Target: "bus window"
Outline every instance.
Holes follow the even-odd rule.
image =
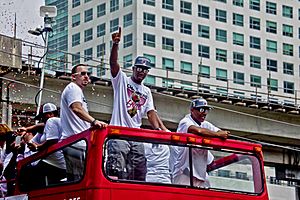
[[[259,160],[253,153],[247,152],[235,151],[228,149],[216,149],[198,146],[181,146],[172,144],[150,143],[141,142],[122,139],[108,139],[105,145],[104,162],[104,172],[109,180],[113,181],[117,180],[121,182],[124,181],[136,182],[148,184],[165,184],[166,186],[199,188],[203,189],[231,191],[243,193],[260,194],[263,190],[263,181],[262,168]],[[129,174],[141,169],[135,169],[131,164],[134,160],[131,154],[132,142],[136,146],[144,147],[144,154],[142,155],[145,160],[144,166],[138,166],[145,169],[145,180],[131,179]],[[126,151],[114,151],[118,148],[124,148],[125,147]],[[113,144],[115,148],[111,148]]]
[[[52,186],[64,184],[81,180],[83,178],[86,158],[86,147],[87,145],[85,140],[81,140],[77,142],[69,145],[65,147],[50,154],[46,154],[37,160],[33,160],[26,165],[23,165],[20,171],[19,179],[20,181],[20,190],[25,192],[37,189],[40,189]]]

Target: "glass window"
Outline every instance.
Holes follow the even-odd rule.
[[[80,25],[80,13],[73,15],[72,18],[72,27],[76,27],[76,26]]]
[[[143,3],[147,5],[154,6],[155,6],[155,0],[143,0]]]
[[[260,11],[260,0],[250,0],[249,8],[253,10]]]
[[[218,68],[216,68],[216,79],[222,81],[227,81],[227,70]]]
[[[219,41],[223,42],[227,42],[227,31],[225,30],[220,29],[216,29],[216,40]]]
[[[93,29],[91,28],[84,31],[84,40],[85,42],[89,41],[93,39]]]
[[[20,171],[20,191],[25,192],[45,188],[56,186],[64,184],[68,184],[72,182],[79,182],[84,176],[84,171],[86,164],[87,153],[86,142],[83,140],[81,140],[76,143],[71,145],[66,146],[62,149],[54,152],[48,153],[43,156],[38,158],[39,162],[34,165],[37,160],[29,161],[28,165],[23,165]],[[61,166],[64,165],[64,167],[58,168],[53,168],[51,164],[50,166],[47,164],[50,157],[60,159],[57,161]],[[50,169],[45,171],[45,168]]]
[[[132,62],[132,54],[130,54],[123,57],[124,68],[132,67],[133,63]]]
[[[97,26],[97,37],[100,37],[105,35],[106,33],[106,24],[104,23]]]
[[[162,48],[165,50],[174,51],[174,39],[170,38],[162,37]]]
[[[144,11],[143,16],[144,17],[143,24],[146,25],[155,27],[155,16],[154,14],[146,13]]]
[[[210,33],[209,26],[202,25],[198,25],[198,36],[201,37],[209,39],[210,35],[209,31]]]
[[[200,5],[198,5],[198,16],[204,18],[209,19],[209,7]]]
[[[96,54],[98,58],[103,58],[103,57],[106,53],[105,43],[104,43],[97,45],[96,50],[97,48],[97,50]]]
[[[293,26],[288,25],[284,24],[283,25],[283,33],[282,33],[284,36],[293,37]]]
[[[192,74],[192,63],[181,61],[180,64],[181,68],[180,72],[181,70],[181,73],[188,74]]]
[[[260,69],[261,67],[261,57],[250,55],[250,67],[256,68]]]
[[[210,58],[210,47],[208,46],[202,45],[198,45],[198,55],[199,57]]]
[[[201,77],[210,78],[210,67],[205,65],[199,65],[199,74]]]
[[[149,85],[153,85],[153,87],[156,83],[155,76],[151,75],[147,75],[144,81],[144,84]]]
[[[284,87],[284,93],[293,94],[294,94],[294,83],[292,82],[286,81],[283,82],[284,84],[283,83]]]
[[[233,5],[243,7],[244,5],[244,0],[233,0]]]
[[[294,64],[292,63],[283,62],[283,73],[286,74],[290,75],[294,75]]]
[[[78,6],[80,6],[80,0],[72,0],[72,8],[74,8]]]
[[[180,22],[180,32],[185,34],[192,35],[192,24],[191,22],[181,21]]]
[[[91,1],[92,0],[84,0],[85,3],[87,3]]]
[[[293,56],[293,45],[289,44],[283,43],[283,53],[284,55]]]
[[[272,21],[266,21],[266,30],[267,32],[277,34],[277,23]]]
[[[250,84],[252,87],[256,87],[261,88],[261,76],[254,75],[250,75]]]
[[[250,18],[250,27],[251,29],[260,30],[260,19],[259,18],[251,17]]]
[[[173,31],[174,29],[174,19],[166,17],[162,17],[162,28],[164,29]]]
[[[233,81],[235,84],[239,84],[244,85],[244,73],[236,72],[234,70],[233,75]]]
[[[100,17],[106,15],[106,3],[103,3],[97,6],[97,17]]]
[[[156,59],[155,55],[146,54],[142,54],[150,60],[150,64],[151,68],[155,68],[156,64]]]
[[[119,18],[115,18],[117,19],[110,20],[110,32],[114,32],[118,31],[119,25]]]
[[[89,49],[85,49],[84,52],[84,60],[85,62],[91,60],[93,55],[93,48],[87,48]]]
[[[183,13],[191,15],[192,13],[192,4],[191,2],[181,1],[180,2],[180,12]]]
[[[133,4],[131,3],[134,1],[130,0],[123,0],[123,7],[126,7]]]
[[[233,33],[233,44],[237,45],[244,46],[244,35],[242,34],[237,33]]]
[[[124,28],[129,26],[132,25],[133,21],[132,13],[130,13],[125,15],[124,14],[123,21],[123,26]]]
[[[143,36],[143,44],[146,45],[144,46],[155,47],[155,35],[151,34],[144,33]]]
[[[236,64],[240,65],[244,65],[244,54],[242,53],[237,52],[233,52],[233,63]]]
[[[244,20],[243,15],[235,13],[233,13],[233,24],[238,26],[242,26],[243,27]]]
[[[186,54],[192,55],[192,43],[190,42],[180,41],[180,52]]]
[[[216,9],[216,21],[218,21],[226,23],[227,21],[227,14],[225,10]]]
[[[169,58],[164,58],[163,56],[162,61],[162,68],[165,70],[174,71],[174,60]]]
[[[162,8],[165,9],[170,10],[174,10],[174,4],[173,0],[163,0],[162,3]]]
[[[282,12],[283,17],[292,18],[293,18],[293,8],[289,6],[284,5],[282,6],[282,10],[283,14]]]
[[[77,34],[73,34],[72,37],[72,47],[76,46],[80,44],[80,33],[75,33]]]
[[[87,22],[93,20],[93,9],[91,9],[93,8],[89,9],[85,11],[84,12],[85,20],[83,21]]]
[[[80,64],[80,52],[75,53],[77,54],[72,54],[72,65],[75,65]]]
[[[217,47],[216,52],[216,60],[224,62],[227,62],[227,50],[219,49]]]
[[[267,13],[276,15],[277,13],[277,7],[276,3],[272,2],[268,2],[267,0],[266,5],[266,11]]]
[[[110,0],[110,12],[113,12],[119,10],[119,0]]]
[[[270,90],[274,91],[278,91],[278,80],[277,79],[267,78],[267,83]]]
[[[267,70],[275,72],[277,72],[277,60],[269,59],[267,59]]]
[[[266,41],[267,47],[266,48],[268,49],[265,49],[269,52],[277,53],[277,42],[272,40],[268,40]]]
[[[251,36],[250,37],[250,48],[260,49],[260,47],[261,39],[257,37]]]
[[[162,78],[162,86],[167,88],[168,87],[173,87],[174,83],[174,80],[172,79]]]
[[[133,42],[133,35],[131,32],[130,34],[124,35],[123,42],[124,40],[123,44],[123,48],[126,48],[132,46]]]

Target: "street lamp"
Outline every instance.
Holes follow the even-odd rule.
[[[44,27],[42,28],[37,28],[34,30],[29,30],[28,33],[32,34],[36,36],[37,36],[41,35],[44,41],[44,55],[40,58],[44,60],[43,61],[41,69],[40,83],[39,94],[37,111],[36,115],[40,114],[39,113],[39,109],[41,105],[42,97],[42,92],[44,83],[45,69],[45,61],[47,52],[48,34],[53,31],[51,25],[51,24],[53,21],[54,17],[56,17],[57,13],[57,8],[54,6],[41,6],[40,9],[40,16],[43,17],[44,17]]]

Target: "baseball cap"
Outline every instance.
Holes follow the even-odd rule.
[[[141,56],[137,56],[139,57],[136,57],[135,61],[134,66],[140,66],[145,67],[149,69],[151,68],[151,63],[150,59],[146,58],[148,57]]]
[[[197,98],[199,99],[195,99],[191,102],[190,107],[191,108],[206,108],[213,109],[213,107],[208,105],[207,101],[206,100],[202,98]]]
[[[39,111],[39,114],[34,118],[36,119],[40,119],[43,115],[43,114],[51,112],[57,111],[57,107],[52,103],[47,103],[43,105],[42,105]]]

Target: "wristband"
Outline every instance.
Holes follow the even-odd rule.
[[[97,120],[98,119],[94,119],[91,123],[92,126],[94,126]]]

